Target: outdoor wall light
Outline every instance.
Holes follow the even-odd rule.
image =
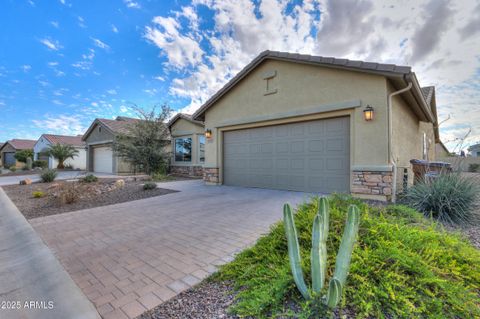
[[[363,111],[365,121],[372,121],[374,117],[374,108],[369,105],[367,105],[367,106]]]
[[[205,130],[205,137],[209,139],[210,138],[212,137],[212,131],[210,129],[206,129],[208,130]]]

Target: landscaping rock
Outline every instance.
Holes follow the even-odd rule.
[[[20,185],[28,185],[32,184],[32,180],[27,178],[27,179],[22,180],[20,181]]]
[[[118,179],[120,180],[116,180],[115,183],[115,187],[118,188],[123,188],[125,185],[125,181],[122,179]]]

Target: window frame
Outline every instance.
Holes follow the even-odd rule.
[[[197,154],[198,152],[197,156],[198,162],[200,164],[204,164],[205,162],[205,153],[206,137],[202,134],[198,134],[197,139],[197,146],[198,144],[197,151],[198,149]],[[203,157],[203,162],[201,159],[201,139],[203,139],[203,143],[204,147],[203,152],[204,152]]]
[[[182,136],[176,137],[174,138],[173,149],[173,159],[175,163],[184,164],[191,164],[193,159],[193,140],[192,136],[188,135],[190,136]],[[190,160],[186,161],[185,159],[185,155],[183,156],[183,160],[177,160],[177,140],[187,140],[185,139],[190,139]]]

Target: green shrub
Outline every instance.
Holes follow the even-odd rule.
[[[12,172],[16,172],[17,169],[15,165],[11,165],[13,166],[9,167],[9,170]]]
[[[157,181],[160,182],[174,180],[174,177],[167,175],[161,172],[157,172],[153,174],[152,175],[151,177],[153,181]]]
[[[33,166],[33,162],[32,158],[28,157],[26,161],[26,165],[24,166],[28,169],[26,170],[32,170]]]
[[[16,160],[20,162],[25,163],[27,162],[27,158],[31,158],[32,159],[34,155],[33,149],[23,149],[25,150],[20,150],[16,152],[14,156]]]
[[[32,194],[33,197],[36,198],[41,198],[45,196],[45,193],[41,191],[34,191]]]
[[[473,164],[469,164],[469,166],[468,171],[471,172],[480,172],[480,164],[476,163],[471,163]]]
[[[403,202],[421,212],[426,216],[430,216],[444,223],[451,224],[469,224],[477,221],[476,204],[480,190],[480,186],[474,178],[465,177],[458,173],[452,173],[450,174],[442,174],[433,179],[427,179],[409,188],[402,200]]]
[[[143,189],[146,190],[152,190],[156,188],[157,188],[157,184],[154,182],[147,182],[143,185]]]
[[[87,174],[82,180],[82,181],[87,183],[96,182],[98,181],[98,177],[92,174]]]
[[[48,162],[43,160],[36,160],[37,161],[34,161],[32,166],[34,167],[32,168],[47,168],[48,166]]]
[[[44,183],[49,183],[54,181],[57,176],[57,171],[54,169],[46,169],[42,171],[40,175],[41,181]]]
[[[61,205],[70,204],[72,204],[77,201],[80,197],[80,191],[78,187],[76,182],[66,182],[60,186],[59,191],[58,197]]]
[[[480,252],[462,239],[460,235],[447,233],[417,212],[405,206],[373,207],[350,197],[331,196],[330,229],[327,244],[328,257],[327,280],[331,279],[349,204],[359,206],[361,218],[357,245],[352,255],[351,266],[339,311],[353,311],[356,318],[478,318],[480,314]],[[242,317],[249,316],[256,318],[288,317],[303,318],[328,318],[319,314],[312,301],[304,301],[297,289],[290,271],[284,226],[281,222],[271,227],[270,233],[258,240],[255,246],[240,253],[233,262],[221,267],[218,274],[212,280],[231,280],[237,290],[236,301],[230,310]],[[306,280],[311,280],[310,259],[312,222],[317,212],[317,200],[300,206],[295,218]],[[295,313],[290,309],[297,309]]]

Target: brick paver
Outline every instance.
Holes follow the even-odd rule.
[[[196,284],[216,270],[217,266],[230,261],[233,255],[255,242],[258,237],[267,231],[270,225],[282,217],[282,204],[289,202],[294,205],[307,200],[310,195],[304,193],[221,186],[204,186],[201,181],[183,181],[159,184],[161,187],[179,190],[180,192],[142,200],[34,219],[30,222],[45,242],[55,253],[67,271],[104,318],[133,318]]]

